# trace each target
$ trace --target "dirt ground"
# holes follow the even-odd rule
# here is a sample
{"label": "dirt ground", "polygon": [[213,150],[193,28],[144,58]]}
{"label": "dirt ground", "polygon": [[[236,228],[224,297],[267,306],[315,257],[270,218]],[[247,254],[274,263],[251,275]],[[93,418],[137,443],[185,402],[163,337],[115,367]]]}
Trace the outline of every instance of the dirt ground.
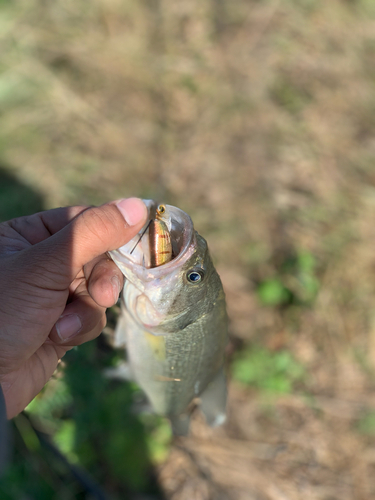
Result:
{"label": "dirt ground", "polygon": [[[0,131],[1,169],[11,174],[43,199],[44,208],[76,203],[98,203],[129,195],[155,198],[178,206],[190,214],[198,231],[206,238],[226,291],[230,324],[230,344],[228,348],[229,399],[227,423],[220,429],[209,430],[196,412],[190,437],[174,439],[168,459],[156,467],[157,480],[167,500],[366,500],[375,497],[375,176],[375,7],[371,0],[153,0],[149,2],[129,0],[62,1],[22,0],[2,3],[0,101],[3,110]],[[262,387],[262,381],[242,385],[232,374],[237,353],[255,345],[272,354],[288,351],[304,370],[304,379],[272,397]],[[271,282],[289,297],[268,299],[261,293]],[[301,254],[312,262],[307,273],[298,264]]]}

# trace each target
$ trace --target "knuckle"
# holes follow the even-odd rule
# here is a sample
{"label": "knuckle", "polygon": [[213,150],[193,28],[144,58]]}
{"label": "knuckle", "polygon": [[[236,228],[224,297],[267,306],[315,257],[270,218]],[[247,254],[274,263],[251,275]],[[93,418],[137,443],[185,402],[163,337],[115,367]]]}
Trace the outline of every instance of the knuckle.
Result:
{"label": "knuckle", "polygon": [[108,240],[113,233],[113,231],[118,229],[118,221],[113,211],[111,210],[105,209],[102,207],[94,207],[82,213],[82,222],[90,232],[97,238],[104,242],[104,241]]}

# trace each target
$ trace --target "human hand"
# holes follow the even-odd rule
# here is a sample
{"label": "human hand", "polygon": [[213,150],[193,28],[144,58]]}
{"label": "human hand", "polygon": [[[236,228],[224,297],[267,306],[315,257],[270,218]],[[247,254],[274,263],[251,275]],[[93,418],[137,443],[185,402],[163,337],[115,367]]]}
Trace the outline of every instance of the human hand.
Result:
{"label": "human hand", "polygon": [[55,209],[16,219],[0,224],[0,380],[6,403],[8,419],[14,417],[34,398],[52,375],[60,359],[73,347],[93,339],[100,334],[105,325],[105,309],[116,303],[123,284],[123,276],[115,264],[104,253],[122,246],[137,234],[146,221],[148,209],[140,199],[131,198],[92,208],[75,206]]}

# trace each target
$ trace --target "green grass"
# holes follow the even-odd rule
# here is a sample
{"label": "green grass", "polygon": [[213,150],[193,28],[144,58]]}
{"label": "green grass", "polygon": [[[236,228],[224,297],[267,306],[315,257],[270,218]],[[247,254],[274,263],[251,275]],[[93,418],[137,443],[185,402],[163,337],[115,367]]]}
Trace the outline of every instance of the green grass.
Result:
{"label": "green grass", "polygon": [[233,361],[231,371],[234,379],[244,385],[255,388],[265,394],[288,394],[293,392],[295,386],[305,380],[306,372],[302,364],[295,360],[293,356],[290,352],[285,350],[276,352],[272,352],[260,346],[253,346],[238,354]]}
{"label": "green grass", "polygon": [[300,251],[296,255],[286,258],[277,267],[278,274],[272,278],[268,278],[260,282],[257,288],[257,294],[261,303],[266,306],[280,306],[295,303],[299,305],[312,305],[319,290],[320,283],[317,275],[315,258],[310,252],[304,251]]}
{"label": "green grass", "polygon": [[[139,413],[135,408],[140,395],[139,389],[134,384],[110,381],[102,375],[103,366],[109,366],[117,360],[117,354],[99,346],[98,342],[93,341],[69,352],[65,359],[64,376],[53,380],[34,400],[27,408],[27,413],[37,422],[49,431],[55,444],[71,463],[85,468],[98,484],[109,484],[116,498],[133,491],[155,492],[157,488],[152,484],[151,475],[152,466],[164,461],[168,455],[171,438],[170,424],[166,420],[151,414]],[[32,460],[39,460],[44,451],[26,417],[21,416],[15,420],[19,436]],[[19,480],[32,482],[27,468],[20,470],[14,464],[6,476],[6,481],[12,482],[13,474],[19,475]],[[58,485],[53,478],[55,469],[60,466],[53,460],[50,469],[52,488]],[[42,499],[47,497],[40,493]]]}

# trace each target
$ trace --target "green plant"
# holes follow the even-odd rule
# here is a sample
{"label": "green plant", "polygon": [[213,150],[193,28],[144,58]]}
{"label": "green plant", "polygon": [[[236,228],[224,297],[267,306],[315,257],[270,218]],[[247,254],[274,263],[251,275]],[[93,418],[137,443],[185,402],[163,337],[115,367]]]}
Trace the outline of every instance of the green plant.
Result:
{"label": "green plant", "polygon": [[313,303],[318,292],[320,283],[316,275],[316,262],[314,256],[310,253],[306,251],[300,251],[295,255],[285,260],[280,266],[278,270],[278,275],[260,282],[257,289],[257,295],[262,304],[268,306],[275,306],[293,303],[303,304],[307,305]]}
{"label": "green plant", "polygon": [[260,300],[264,305],[271,306],[280,305],[289,302],[291,299],[291,292],[287,289],[279,278],[274,278],[261,282],[257,290],[257,293]]}
{"label": "green plant", "polygon": [[374,411],[371,411],[364,413],[361,417],[357,422],[356,427],[359,433],[366,435],[375,436],[375,413]]}
{"label": "green plant", "polygon": [[[27,408],[27,414],[48,432],[52,441],[71,464],[85,469],[100,485],[110,489],[122,498],[131,491],[151,492],[155,489],[150,474],[153,464],[159,464],[168,457],[171,438],[171,429],[167,420],[152,414],[141,413],[135,408],[142,397],[138,386],[132,383],[109,380],[103,374],[104,367],[116,365],[119,355],[99,339],[71,350],[64,358],[64,366]],[[16,420],[18,433],[26,448],[27,454],[31,456],[30,463],[41,459],[36,454],[43,456],[45,452],[42,448],[28,419],[21,416]],[[34,481],[29,475],[29,468],[18,470],[11,466],[10,477],[15,474],[22,477],[22,483],[34,485],[38,494],[37,498],[48,498],[49,493],[39,493],[38,484],[43,488],[43,480]],[[55,481],[56,468],[60,466],[53,460],[48,471],[48,464],[44,466],[47,483],[51,483],[53,488],[60,488]],[[13,499],[19,494],[18,489]],[[69,470],[64,473],[69,475]]]}
{"label": "green plant", "polygon": [[234,379],[243,384],[254,387],[262,391],[269,393],[292,393],[295,384],[302,381],[305,377],[305,368],[293,357],[291,353],[285,350],[276,352],[272,352],[260,346],[253,346],[240,353],[234,360],[232,364],[232,373]]}

